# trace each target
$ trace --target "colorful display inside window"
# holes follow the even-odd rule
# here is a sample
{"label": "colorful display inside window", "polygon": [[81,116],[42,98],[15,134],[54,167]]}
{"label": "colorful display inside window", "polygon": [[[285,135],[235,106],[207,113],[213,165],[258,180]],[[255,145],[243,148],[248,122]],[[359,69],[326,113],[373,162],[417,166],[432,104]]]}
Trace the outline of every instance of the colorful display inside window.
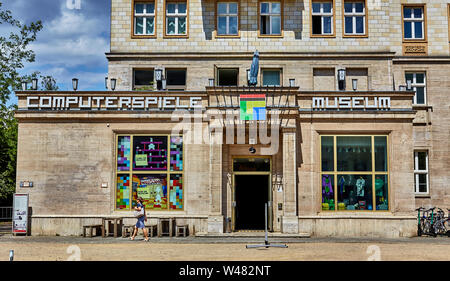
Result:
{"label": "colorful display inside window", "polygon": [[262,121],[266,119],[266,94],[248,94],[246,95],[240,95],[240,120]]}
{"label": "colorful display inside window", "polygon": [[183,210],[184,206],[183,179],[184,160],[183,151],[183,136],[157,135],[121,135],[117,137],[117,177],[116,200],[116,209],[123,210],[132,210],[136,205],[136,198],[142,197],[147,210]]}
{"label": "colorful display inside window", "polygon": [[322,210],[353,211],[357,210],[364,211],[389,210],[388,195],[389,191],[388,186],[388,161],[387,136],[321,136],[321,166]]}

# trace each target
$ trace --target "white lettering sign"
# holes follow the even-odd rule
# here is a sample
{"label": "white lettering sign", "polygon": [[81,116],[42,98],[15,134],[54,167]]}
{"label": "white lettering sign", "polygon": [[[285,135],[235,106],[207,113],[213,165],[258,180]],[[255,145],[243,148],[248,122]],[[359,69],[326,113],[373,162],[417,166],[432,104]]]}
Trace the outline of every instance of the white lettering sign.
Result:
{"label": "white lettering sign", "polygon": [[315,109],[391,109],[391,101],[390,97],[375,97],[371,98],[367,97],[335,97],[331,98],[327,97],[313,97],[312,102],[312,108]]}

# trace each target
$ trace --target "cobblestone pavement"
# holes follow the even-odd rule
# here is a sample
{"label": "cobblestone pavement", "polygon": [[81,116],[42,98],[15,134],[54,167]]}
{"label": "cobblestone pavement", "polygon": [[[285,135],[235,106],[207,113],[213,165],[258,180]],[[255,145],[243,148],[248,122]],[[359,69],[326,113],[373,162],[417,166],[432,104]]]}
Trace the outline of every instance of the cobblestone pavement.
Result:
{"label": "cobblestone pavement", "polygon": [[362,260],[443,260],[450,261],[450,237],[440,237],[434,238],[426,237],[390,239],[362,238],[270,238],[270,243],[284,243],[288,245],[288,249],[274,248],[245,249],[247,244],[260,244],[265,241],[260,238],[210,238],[206,237],[166,238],[151,238],[149,243],[144,242],[142,236],[138,236],[135,242],[125,238],[104,238],[96,237],[92,238],[72,237],[26,237],[3,235],[0,239],[0,261],[8,260],[10,250],[14,250],[15,260],[38,261],[62,261],[70,259],[79,259],[83,261],[123,261],[142,260],[165,261],[199,261],[203,260],[216,261],[229,261],[233,260],[244,261],[260,261],[345,260]]}

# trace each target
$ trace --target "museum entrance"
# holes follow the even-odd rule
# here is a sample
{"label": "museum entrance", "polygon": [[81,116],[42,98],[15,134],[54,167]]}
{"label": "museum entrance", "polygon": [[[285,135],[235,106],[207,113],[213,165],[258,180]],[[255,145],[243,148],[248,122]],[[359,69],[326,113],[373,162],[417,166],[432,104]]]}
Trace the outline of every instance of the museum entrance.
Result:
{"label": "museum entrance", "polygon": [[265,204],[269,202],[268,219],[268,229],[272,230],[272,213],[271,206],[272,196],[270,187],[271,185],[271,158],[253,158],[233,158],[233,231],[263,231],[265,227]]}

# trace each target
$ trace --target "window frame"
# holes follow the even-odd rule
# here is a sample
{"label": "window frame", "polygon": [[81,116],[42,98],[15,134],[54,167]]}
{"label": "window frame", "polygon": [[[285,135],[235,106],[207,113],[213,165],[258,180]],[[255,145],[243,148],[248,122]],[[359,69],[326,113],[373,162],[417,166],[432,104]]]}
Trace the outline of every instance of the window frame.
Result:
{"label": "window frame", "polygon": [[[284,36],[284,0],[258,0],[257,14],[258,28],[258,38],[283,38]],[[262,34],[261,31],[261,4],[264,3],[269,3],[270,10],[271,12],[272,7],[271,3],[280,3],[280,34]],[[271,14],[269,11],[269,14],[263,14],[270,17],[274,16],[278,16],[278,14]],[[270,26],[272,22],[270,18]]]}
{"label": "window frame", "polygon": [[[407,4],[403,3],[402,5],[401,3],[401,15],[402,39],[403,43],[409,43],[420,42],[422,43],[427,42],[427,13],[426,4]],[[405,30],[404,25],[405,21],[404,12],[404,8],[422,8],[423,12],[422,17],[423,17],[422,22],[423,34],[423,38],[405,38]],[[412,19],[407,21],[415,22],[418,21],[413,18]],[[412,28],[412,35],[415,31],[413,26]]]}
{"label": "window frame", "polygon": [[[414,150],[414,191],[415,195],[428,195],[430,194],[429,173],[429,150],[422,150],[418,149],[420,150]],[[421,151],[426,153],[425,162],[426,166],[426,170],[421,170],[417,169],[419,168],[418,162],[419,158],[418,155]],[[426,192],[420,192],[419,189],[419,175],[421,174],[425,174],[426,176]]]}
{"label": "window frame", "polygon": [[[240,38],[240,31],[241,27],[240,20],[241,20],[240,13],[241,12],[240,1],[232,0],[216,0],[215,3],[215,37],[218,38]],[[226,4],[232,3],[236,3],[237,5],[237,14],[234,15],[237,16],[237,26],[238,30],[237,34],[219,34],[218,31],[218,19],[220,15],[218,11],[218,4],[220,4],[221,3],[228,3]],[[233,14],[225,14],[225,17],[229,17],[234,16]],[[229,7],[228,4],[227,7]],[[228,24],[227,27],[228,29]]]}
{"label": "window frame", "polygon": [[[322,175],[332,175],[334,178],[334,190],[337,190],[338,181],[336,180],[339,175],[366,175],[372,177],[372,210],[338,210],[337,206],[338,200],[338,196],[337,192],[334,192],[334,201],[336,205],[334,210],[322,210],[321,206],[318,205],[321,212],[334,213],[355,212],[382,213],[391,212],[392,208],[391,192],[390,153],[390,138],[389,134],[345,134],[328,134],[319,134],[319,147],[318,145],[319,153],[319,163],[320,161],[319,170],[318,185],[320,192],[319,200],[316,202],[322,203]],[[371,146],[372,150],[371,157],[371,164],[372,168],[371,171],[338,171],[337,165],[338,161],[337,156],[337,137],[371,137]],[[388,200],[388,210],[376,210],[376,198],[375,181],[377,175],[383,176],[387,176],[388,192],[387,190]],[[322,137],[333,137],[333,171],[322,171]],[[386,137],[386,163],[387,167],[386,171],[376,171],[375,162],[375,137]]]}
{"label": "window frame", "polygon": [[[335,38],[336,36],[336,17],[335,0],[310,0],[310,12],[309,10],[310,16],[310,38]],[[331,29],[332,27],[332,33],[328,34],[313,34],[313,10],[313,6],[312,8],[313,3],[329,3],[333,4],[331,6],[332,10],[331,14],[324,14],[322,13],[318,14],[314,14],[315,15],[320,15],[322,19],[321,18],[322,24],[322,31],[323,29],[323,16],[331,16],[332,18]],[[321,6],[321,11],[322,9],[322,4]]]}
{"label": "window frame", "polygon": [[[188,73],[187,68],[181,67],[169,67],[164,69],[164,77],[166,80],[166,86],[167,90],[179,90],[184,91],[187,89]],[[184,70],[185,72],[185,85],[168,85],[167,80],[168,82],[167,71],[169,70]]]}
{"label": "window frame", "polygon": [[132,68],[132,78],[133,90],[135,90],[149,86],[151,85],[136,85],[135,82],[135,71],[153,71],[153,87],[156,88],[155,77],[155,69],[156,68],[152,67],[145,68],[139,67],[135,68]]}
{"label": "window frame", "polygon": [[[163,23],[164,27],[164,38],[188,38],[189,36],[189,0],[164,0],[164,19]],[[173,17],[177,18],[181,16],[186,16],[186,34],[168,34],[167,32],[168,22],[168,18]],[[175,15],[168,16],[167,9],[167,5],[171,3],[172,4],[177,4],[176,8],[177,12]],[[186,3],[186,14],[178,14],[178,4]],[[176,24],[176,29],[178,32],[178,24]],[[178,20],[175,21],[178,23]]]}
{"label": "window frame", "polygon": [[[215,85],[218,87],[238,87],[239,85],[239,78],[240,72],[238,67],[217,67],[215,70]],[[236,76],[237,84],[238,85],[225,86],[221,86],[219,85],[220,79],[219,71],[221,70],[236,70],[237,72]]]}
{"label": "window frame", "polygon": [[[150,1],[152,0],[134,0],[132,1],[131,10],[132,19],[131,30],[131,38],[134,39],[149,39],[156,38],[157,36],[157,2],[156,0]],[[136,17],[135,8],[136,4],[140,4],[138,3],[147,4],[154,4],[154,11],[153,15],[149,15],[154,17],[154,33],[152,34],[146,34],[138,35],[140,34],[135,34],[136,28]],[[145,13],[144,15],[138,17],[146,17]]]}
{"label": "window frame", "polygon": [[[407,74],[412,74],[413,76],[413,81],[411,81],[411,84],[412,88],[415,92],[415,94],[413,98],[413,106],[422,106],[427,105],[427,75],[426,71],[405,71],[405,85],[407,84],[406,77]],[[424,89],[424,103],[417,103],[417,90],[416,92],[417,87],[423,87]],[[417,83],[417,74],[423,74],[424,76],[424,83]]]}
{"label": "window frame", "polygon": [[[167,181],[167,209],[155,210],[147,210],[147,212],[183,212],[186,210],[185,191],[185,162],[187,158],[185,156],[186,149],[185,148],[185,134],[156,134],[152,133],[146,134],[120,133],[115,135],[114,139],[115,141],[114,146],[115,150],[114,155],[115,166],[114,176],[115,174],[114,183],[114,211],[124,212],[133,211],[133,187],[132,185],[133,175],[158,175],[165,174]],[[167,146],[167,169],[163,171],[137,171],[133,170],[134,152],[134,137],[138,137],[141,136],[167,137],[168,141]],[[170,156],[171,158],[170,147],[171,142],[169,138],[179,136],[183,137],[183,171],[171,171]],[[130,179],[130,209],[121,209],[117,208],[117,194],[118,176],[121,175],[129,175]],[[182,194],[183,200],[183,209],[170,209],[170,179],[171,175],[181,175],[183,182]],[[123,137],[128,135],[130,138],[130,169],[127,171],[119,171],[117,162],[118,154],[118,143],[119,137]]]}
{"label": "window frame", "polygon": [[[368,14],[369,10],[367,6],[367,0],[344,0],[342,4],[342,16],[343,14],[342,22],[343,26],[342,24],[343,37],[346,38],[367,38],[369,33],[368,30],[369,26],[368,21]],[[345,13],[345,4],[348,3],[361,3],[361,1],[364,5],[364,21],[363,19],[364,27],[364,33],[362,34],[358,33],[354,33],[350,34],[345,32],[345,19],[346,15],[348,15],[352,17],[353,26],[356,32],[356,22],[355,17],[358,17],[363,15],[361,14],[357,14],[353,13],[354,5],[352,5],[352,12],[350,15]]]}
{"label": "window frame", "polygon": [[[261,86],[264,87],[282,87],[283,85],[283,70],[282,68],[272,67],[266,67],[261,69],[260,73],[261,72],[260,76]],[[280,84],[281,85],[269,85],[265,86],[264,83],[264,71],[277,71],[279,72]]]}
{"label": "window frame", "polygon": [[450,44],[450,2],[448,5],[448,10],[447,8],[448,14],[448,40]]}

